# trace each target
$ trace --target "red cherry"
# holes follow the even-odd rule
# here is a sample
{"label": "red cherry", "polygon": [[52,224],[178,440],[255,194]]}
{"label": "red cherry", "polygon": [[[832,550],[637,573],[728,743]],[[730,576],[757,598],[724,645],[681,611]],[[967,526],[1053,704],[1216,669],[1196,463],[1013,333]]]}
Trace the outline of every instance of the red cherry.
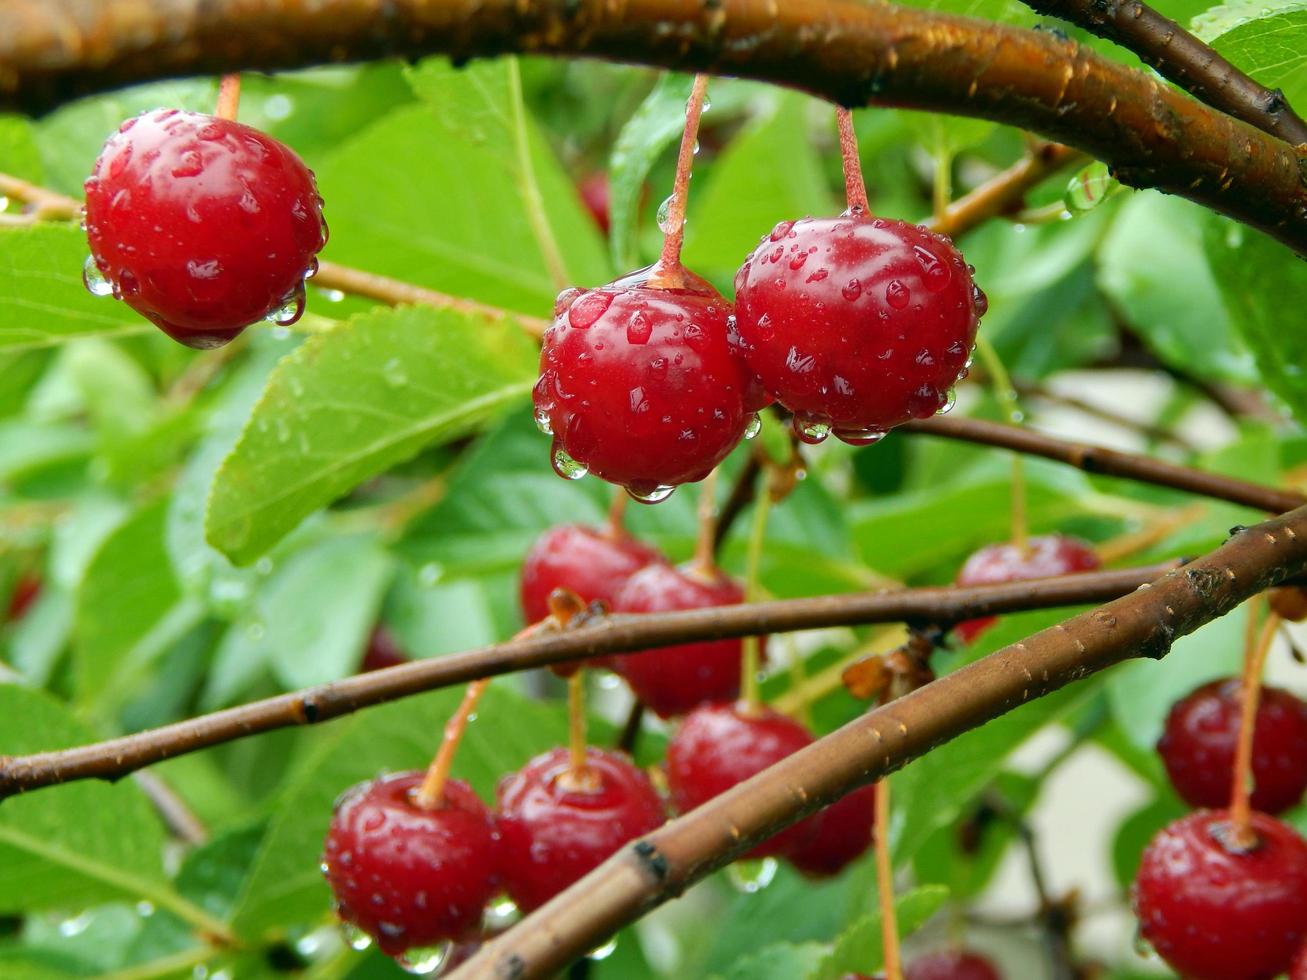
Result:
{"label": "red cherry", "polygon": [[926,954],[914,960],[905,970],[905,980],[1001,980],[1001,975],[986,958],[976,953],[964,950],[945,950]]}
{"label": "red cherry", "polygon": [[582,179],[578,185],[578,192],[583,204],[603,233],[607,235],[610,230],[610,189],[608,175],[603,171],[594,171]]}
{"label": "red cherry", "polygon": [[1134,902],[1143,936],[1172,968],[1192,980],[1255,980],[1282,974],[1307,934],[1307,843],[1291,828],[1267,815],[1253,812],[1252,825],[1260,843],[1248,853],[1231,852],[1223,842],[1230,832],[1227,811],[1197,811],[1160,830],[1144,851],[1134,887]]}
{"label": "red cherry", "polygon": [[420,809],[410,798],[424,777],[419,771],[388,775],[353,787],[338,802],[324,846],[324,872],[335,896],[340,917],[373,936],[382,951],[395,957],[406,950],[475,936],[486,904],[497,888],[497,836],[491,814],[466,783],[454,779],[445,784],[443,806],[433,810]]}
{"label": "red cherry", "polygon": [[667,275],[654,266],[602,287],[586,291],[568,290],[558,298],[554,322],[544,336],[540,377],[534,390],[537,423],[554,437],[552,458],[559,475],[576,479],[587,471],[626,488],[635,498],[648,503],[665,498],[676,485],[703,479],[738,443],[753,419],[744,402],[752,380],[728,338],[729,305],[706,281],[683,270]]}
{"label": "red cherry", "polygon": [[[740,638],[692,643],[611,657],[608,666],[624,678],[639,699],[662,718],[684,714],[704,702],[730,700],[738,696],[743,644]],[[718,570],[706,572],[693,564],[677,568],[662,562],[648,565],[627,580],[614,599],[614,611],[625,613],[651,613],[735,605],[744,601],[744,591],[738,583]],[[760,643],[760,660],[765,654],[765,643]]]}
{"label": "red cherry", "polygon": [[[969,557],[955,578],[958,586],[998,584],[1022,580],[1050,577],[1097,569],[1101,566],[1098,555],[1089,544],[1074,538],[1055,534],[1028,538],[1024,551],[1013,543],[994,544],[982,548]],[[997,617],[984,617],[959,623],[954,630],[964,642],[970,643],[997,622]]]}
{"label": "red cherry", "polygon": [[[1241,710],[1241,685],[1239,679],[1223,679],[1200,686],[1172,707],[1157,747],[1176,792],[1191,806],[1211,808],[1229,806]],[[1273,816],[1298,804],[1307,788],[1307,704],[1284,690],[1263,686],[1254,726],[1252,807]]]}
{"label": "red cherry", "polygon": [[1307,942],[1299,950],[1293,961],[1292,965],[1289,972],[1289,980],[1307,980]]}
{"label": "red cherry", "polygon": [[665,561],[658,551],[626,534],[576,525],[561,525],[550,529],[538,538],[527,554],[521,571],[520,598],[525,620],[529,623],[537,622],[549,614],[548,596],[557,588],[564,588],[574,593],[585,603],[600,601],[611,609],[617,592],[633,574],[648,565]]}
{"label": "red cherry", "polygon": [[8,622],[14,622],[24,617],[38,597],[42,587],[42,582],[38,577],[30,575],[21,575],[15,584],[6,609],[4,619]]}
{"label": "red cherry", "polygon": [[297,318],[303,305],[305,276],[312,272],[327,235],[314,176],[290,148],[256,130],[227,119],[164,108],[129,120],[107,141],[86,184],[86,228],[94,264],[88,262],[88,284],[94,292],[110,291],[174,338],[191,347],[220,347],[250,324],[271,316],[286,324]]}
{"label": "red cherry", "polygon": [[[671,799],[677,812],[686,813],[811,743],[814,739],[800,723],[763,706],[754,713],[746,713],[741,705],[725,703],[701,706],[686,717],[668,745],[666,770]],[[810,821],[801,821],[756,846],[746,857],[754,858],[788,855],[806,843],[814,828]]]}
{"label": "red cherry", "polygon": [[568,749],[556,748],[531,760],[522,770],[503,779],[498,786],[498,823],[505,885],[511,897],[523,912],[535,909],[591,871],[629,841],[659,827],[665,820],[665,806],[647,776],[622,756],[592,748],[587,751],[588,767],[597,783],[592,786],[570,784],[571,766]]}
{"label": "red cherry", "polygon": [[784,221],[762,239],[735,276],[736,313],[746,359],[768,392],[795,414],[795,430],[808,441],[819,441],[830,431],[855,445],[875,441],[894,425],[935,414],[949,404],[949,391],[965,370],[985,303],[963,259],[947,238],[904,222],[847,213],[838,217]]}
{"label": "red cherry", "polygon": [[1282,586],[1268,590],[1266,594],[1271,608],[1276,614],[1290,621],[1299,622],[1307,618],[1307,591],[1298,586]]}
{"label": "red cherry", "polygon": [[399,665],[408,662],[408,657],[389,631],[385,627],[378,625],[372,631],[360,665],[360,672],[368,672]]}
{"label": "red cherry", "polygon": [[873,840],[875,793],[874,786],[869,785],[854,791],[805,820],[811,827],[809,838],[787,855],[796,869],[812,877],[829,877],[837,874],[869,849]]}

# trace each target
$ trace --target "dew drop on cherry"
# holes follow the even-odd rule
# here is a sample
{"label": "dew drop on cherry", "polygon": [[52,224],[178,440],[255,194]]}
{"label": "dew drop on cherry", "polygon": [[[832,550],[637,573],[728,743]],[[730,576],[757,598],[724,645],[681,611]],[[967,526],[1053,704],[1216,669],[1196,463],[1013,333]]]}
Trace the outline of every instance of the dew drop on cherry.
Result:
{"label": "dew drop on cherry", "polygon": [[83,269],[83,281],[86,288],[93,296],[100,297],[113,296],[113,286],[102,273],[94,258],[88,255],[85,261]]}
{"label": "dew drop on cherry", "polygon": [[579,480],[587,474],[588,468],[583,464],[573,458],[559,445],[555,445],[551,457],[551,463],[556,473],[561,477],[568,480]]}

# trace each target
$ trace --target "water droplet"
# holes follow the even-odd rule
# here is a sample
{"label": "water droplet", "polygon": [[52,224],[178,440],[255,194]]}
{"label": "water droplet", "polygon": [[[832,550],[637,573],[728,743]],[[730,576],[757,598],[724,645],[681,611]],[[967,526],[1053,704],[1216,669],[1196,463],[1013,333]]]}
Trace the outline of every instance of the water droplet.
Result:
{"label": "water droplet", "polygon": [[76,936],[85,931],[89,926],[91,922],[91,917],[89,913],[84,914],[61,921],[58,926],[58,930],[61,936],[68,937]]}
{"label": "water droplet", "polygon": [[805,251],[796,254],[791,257],[789,264],[790,269],[794,270],[798,270],[805,264],[809,254]]}
{"label": "water droplet", "polygon": [[555,300],[553,314],[555,318],[561,316],[565,311],[569,309],[572,303],[583,294],[584,290],[576,287],[567,287],[558,293]]}
{"label": "water droplet", "polygon": [[945,394],[945,399],[943,403],[936,412],[937,415],[944,415],[949,413],[954,407],[956,403],[956,390],[950,387]]}
{"label": "water droplet", "polygon": [[421,585],[428,588],[433,587],[440,582],[443,576],[443,568],[439,563],[433,562],[429,562],[420,567],[418,573],[418,580]]}
{"label": "water droplet", "polygon": [[728,878],[733,886],[741,892],[748,894],[757,893],[771,884],[778,870],[778,862],[773,858],[767,857],[762,859],[744,860],[738,861],[730,865],[728,871]]}
{"label": "water droplet", "polygon": [[1121,186],[1111,175],[1107,166],[1100,162],[1094,162],[1082,170],[1070,181],[1064,194],[1064,205],[1071,214],[1082,214],[1095,208],[1110,197],[1121,190]]}
{"label": "water droplet", "polygon": [[886,436],[886,431],[875,429],[836,429],[833,434],[842,441],[850,445],[859,446],[872,445],[882,440]]}
{"label": "water droplet", "polygon": [[781,241],[790,232],[794,225],[795,221],[780,221],[774,228],[768,237],[774,242]]}
{"label": "water droplet", "polygon": [[[505,929],[519,919],[519,910],[512,900],[505,896],[496,900],[492,900],[486,907],[483,914],[483,931],[492,935]],[[605,674],[605,676],[615,677],[615,675]],[[617,678],[618,686],[622,681]]]}
{"label": "water droplet", "polygon": [[353,949],[357,951],[364,951],[371,947],[373,940],[371,936],[353,923],[343,922],[341,926],[346,943]]}
{"label": "water droplet", "polygon": [[203,161],[199,152],[193,149],[184,151],[181,155],[177,163],[171,170],[171,175],[175,178],[193,177],[199,175],[203,169]]}
{"label": "water droplet", "polygon": [[988,311],[989,305],[988,298],[984,291],[978,286],[973,283],[972,290],[972,296],[974,309],[977,317],[983,317]]}
{"label": "water droplet", "polygon": [[673,197],[669,196],[661,202],[657,210],[656,220],[658,228],[665,234],[670,234],[675,230],[671,216],[671,208]]}
{"label": "water droplet", "polygon": [[570,456],[561,445],[555,443],[551,457],[552,466],[557,474],[561,477],[568,480],[577,480],[585,476],[588,472],[588,467]]}
{"label": "water droplet", "polygon": [[803,414],[795,414],[792,424],[796,434],[805,443],[815,445],[821,443],[829,436],[831,429],[830,424]]}
{"label": "water droplet", "polygon": [[757,436],[760,432],[762,427],[762,420],[758,414],[754,413],[750,417],[744,430],[743,437],[747,440],[751,440]]}
{"label": "water droplet", "polygon": [[113,296],[114,288],[101,271],[93,256],[88,256],[83,266],[83,279],[86,289],[93,295],[99,297]]}
{"label": "water droplet", "polygon": [[587,958],[593,961],[601,961],[606,959],[613,955],[617,948],[618,944],[617,938],[613,937],[603,944],[597,947],[586,954]]}
{"label": "water droplet", "polygon": [[140,917],[147,918],[151,916],[155,913],[155,906],[151,903],[147,901],[138,901],[135,906],[135,910]]}
{"label": "water droplet", "polygon": [[383,380],[390,388],[399,388],[405,386],[408,382],[408,376],[402,361],[399,357],[392,357],[386,361],[382,369]]}
{"label": "water droplet", "polygon": [[343,301],[345,297],[345,293],[337,289],[324,289],[320,293],[327,302],[338,303]]}
{"label": "water droplet", "polygon": [[314,255],[309,261],[302,278],[307,281],[313,278],[319,271],[319,259]]}
{"label": "water droplet", "polygon": [[305,291],[302,283],[284,299],[281,306],[271,311],[266,315],[265,320],[279,326],[290,326],[297,322],[303,314],[305,306]]}
{"label": "water droplet", "polygon": [[410,948],[396,958],[396,962],[405,972],[416,975],[432,975],[438,972],[448,957],[453,944],[447,942],[436,945]]}
{"label": "water droplet", "polygon": [[553,435],[552,424],[548,412],[540,408],[536,408],[534,412],[534,419],[537,429],[542,433],[546,435]]}
{"label": "water droplet", "polygon": [[627,492],[630,497],[638,502],[646,504],[656,504],[670,497],[676,488],[668,485],[656,485],[650,488],[642,487],[626,487]]}
{"label": "water droplet", "polygon": [[1225,245],[1229,248],[1236,249],[1242,246],[1244,239],[1243,226],[1232,222],[1227,225],[1225,236]]}
{"label": "water droplet", "polygon": [[631,316],[627,326],[627,338],[630,343],[636,345],[642,345],[647,343],[652,335],[653,325],[650,316],[643,310],[638,310]]}
{"label": "water droplet", "polygon": [[700,152],[700,143],[698,139],[696,139],[693,144],[692,149],[692,154],[697,156]]}
{"label": "water droplet", "polygon": [[911,299],[911,293],[908,287],[898,279],[890,281],[886,288],[886,300],[891,307],[897,310],[902,310],[907,307]]}
{"label": "water droplet", "polygon": [[588,329],[606,312],[613,302],[614,294],[595,289],[575,299],[567,310],[568,324],[575,329]]}

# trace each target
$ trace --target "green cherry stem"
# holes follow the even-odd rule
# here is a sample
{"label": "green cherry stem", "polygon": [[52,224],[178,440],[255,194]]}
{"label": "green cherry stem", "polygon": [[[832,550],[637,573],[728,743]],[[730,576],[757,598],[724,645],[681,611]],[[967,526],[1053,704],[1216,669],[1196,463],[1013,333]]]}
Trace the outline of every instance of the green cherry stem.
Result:
{"label": "green cherry stem", "polygon": [[[981,358],[997,399],[1011,424],[1020,426],[1024,420],[1024,415],[1020,408],[1017,394],[1010,377],[996,350],[986,336],[978,334],[976,338],[976,349]],[[1011,493],[1012,543],[1024,552],[1028,541],[1028,511],[1023,459],[1020,454],[1013,452],[1012,457],[1012,488]]]}
{"label": "green cherry stem", "polygon": [[[756,602],[762,597],[759,581],[762,556],[769,513],[773,502],[771,488],[771,469],[765,465],[762,492],[757,495],[747,546],[747,555],[745,589],[745,602]],[[760,640],[756,635],[743,638],[742,651],[740,689],[740,699],[749,710],[755,709],[761,702],[759,686]]]}

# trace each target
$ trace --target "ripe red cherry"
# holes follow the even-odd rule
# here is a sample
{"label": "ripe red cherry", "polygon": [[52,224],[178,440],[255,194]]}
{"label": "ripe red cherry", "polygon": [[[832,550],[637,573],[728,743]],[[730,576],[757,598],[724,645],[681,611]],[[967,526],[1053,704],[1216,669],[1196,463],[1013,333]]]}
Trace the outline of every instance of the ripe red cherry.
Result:
{"label": "ripe red cherry", "polygon": [[93,261],[88,262],[88,286],[96,293],[112,293],[177,340],[191,347],[220,347],[253,322],[272,317],[283,323],[293,322],[303,308],[304,278],[316,268],[315,254],[325,245],[327,232],[313,175],[291,149],[261,132],[227,119],[163,108],[126,121],[106,143],[86,184],[86,227]]}
{"label": "ripe red cherry", "polygon": [[[1229,806],[1240,723],[1241,681],[1233,678],[1213,681],[1201,686],[1173,705],[1157,747],[1176,792],[1191,806],[1211,808]],[[1253,749],[1254,790],[1251,797],[1253,808],[1276,815],[1299,803],[1307,786],[1307,704],[1284,690],[1263,686],[1255,719]]]}
{"label": "ripe red cherry", "polygon": [[13,587],[5,613],[4,620],[10,622],[14,622],[24,617],[39,595],[42,587],[41,580],[34,575],[21,575]]}
{"label": "ripe red cherry", "polygon": [[611,196],[608,175],[603,171],[593,171],[580,181],[577,188],[583,204],[603,233],[607,235],[610,230],[610,206]]}
{"label": "ripe red cherry", "polygon": [[611,609],[617,592],[630,577],[645,566],[664,561],[657,550],[620,531],[603,530],[577,525],[561,525],[550,529],[538,538],[527,554],[521,571],[520,598],[524,618],[529,623],[537,622],[549,614],[548,596],[557,588],[566,588],[586,603],[601,601]]}
{"label": "ripe red cherry", "polygon": [[540,377],[534,390],[537,423],[553,436],[552,461],[560,475],[575,479],[589,472],[622,486],[643,503],[664,499],[676,485],[703,479],[735,447],[755,419],[745,402],[752,379],[735,352],[728,325],[729,304],[704,280],[683,270],[665,273],[655,266],[594,290],[565,290],[556,304],[554,321],[543,340]]}
{"label": "ripe red cherry", "polygon": [[[687,716],[669,743],[666,760],[666,772],[672,802],[678,813],[686,813],[814,741],[808,731],[798,722],[765,707],[748,713],[738,704],[723,703],[701,706]],[[801,821],[756,846],[746,857],[755,858],[788,855],[807,842],[814,828],[810,821]]]}
{"label": "ripe red cherry", "polygon": [[770,395],[795,414],[795,429],[806,441],[821,441],[829,431],[855,445],[875,441],[892,427],[910,419],[928,417],[949,406],[951,386],[964,374],[985,302],[960,254],[948,239],[908,223],[847,212],[842,216],[782,222],[762,239],[735,276],[736,314],[746,359]]}
{"label": "ripe red cherry", "polygon": [[[738,695],[743,645],[740,638],[692,643],[611,657],[608,666],[626,679],[635,695],[662,718],[684,714],[704,702],[732,700]],[[744,601],[744,591],[738,583],[717,569],[707,570],[692,564],[679,568],[660,562],[646,566],[627,580],[614,599],[613,610],[624,613],[651,613],[736,605]],[[765,643],[760,643],[760,660],[765,654]]]}
{"label": "ripe red cherry", "polygon": [[352,788],[338,802],[326,840],[323,858],[325,874],[335,896],[340,917],[374,937],[382,951],[394,957],[409,949],[472,937],[478,932],[485,904],[497,889],[497,836],[491,815],[467,784],[453,779],[445,784],[443,806],[433,810],[420,809],[411,798],[424,776],[417,771],[388,775]]}
{"label": "ripe red cherry", "polygon": [[829,877],[837,874],[869,849],[873,840],[875,792],[874,786],[866,786],[854,791],[810,817],[804,822],[810,825],[809,838],[791,851],[788,856],[795,868],[811,877]]}
{"label": "ripe red cherry", "polygon": [[1307,942],[1299,950],[1293,961],[1289,974],[1289,980],[1307,980]]}
{"label": "ripe red cherry", "polygon": [[988,959],[974,952],[963,950],[945,950],[929,953],[917,958],[905,968],[905,980],[1001,980],[1000,975]]}
{"label": "ripe red cherry", "polygon": [[360,672],[368,672],[399,665],[408,662],[408,658],[393,636],[385,627],[378,625],[371,632],[360,666]]}
{"label": "ripe red cherry", "polygon": [[1143,936],[1172,968],[1193,980],[1255,980],[1284,973],[1307,932],[1307,843],[1289,827],[1267,815],[1254,812],[1251,825],[1260,843],[1248,853],[1231,852],[1224,843],[1230,829],[1227,811],[1197,811],[1160,830],[1144,851],[1134,887],[1134,901]]}
{"label": "ripe red cherry", "polygon": [[558,748],[532,759],[522,770],[501,780],[497,791],[501,857],[505,886],[519,908],[527,912],[541,905],[589,872],[629,841],[658,827],[665,819],[664,805],[646,774],[622,756],[592,748],[587,751],[588,771],[594,781],[591,785],[574,783],[568,749]]}
{"label": "ripe red cherry", "polygon": [[[1057,576],[1100,568],[1099,556],[1088,543],[1061,534],[1030,537],[1024,550],[1011,543],[988,545],[969,557],[955,578],[958,586],[986,585]],[[997,621],[997,617],[984,617],[959,623],[954,630],[964,642],[970,643]]]}

